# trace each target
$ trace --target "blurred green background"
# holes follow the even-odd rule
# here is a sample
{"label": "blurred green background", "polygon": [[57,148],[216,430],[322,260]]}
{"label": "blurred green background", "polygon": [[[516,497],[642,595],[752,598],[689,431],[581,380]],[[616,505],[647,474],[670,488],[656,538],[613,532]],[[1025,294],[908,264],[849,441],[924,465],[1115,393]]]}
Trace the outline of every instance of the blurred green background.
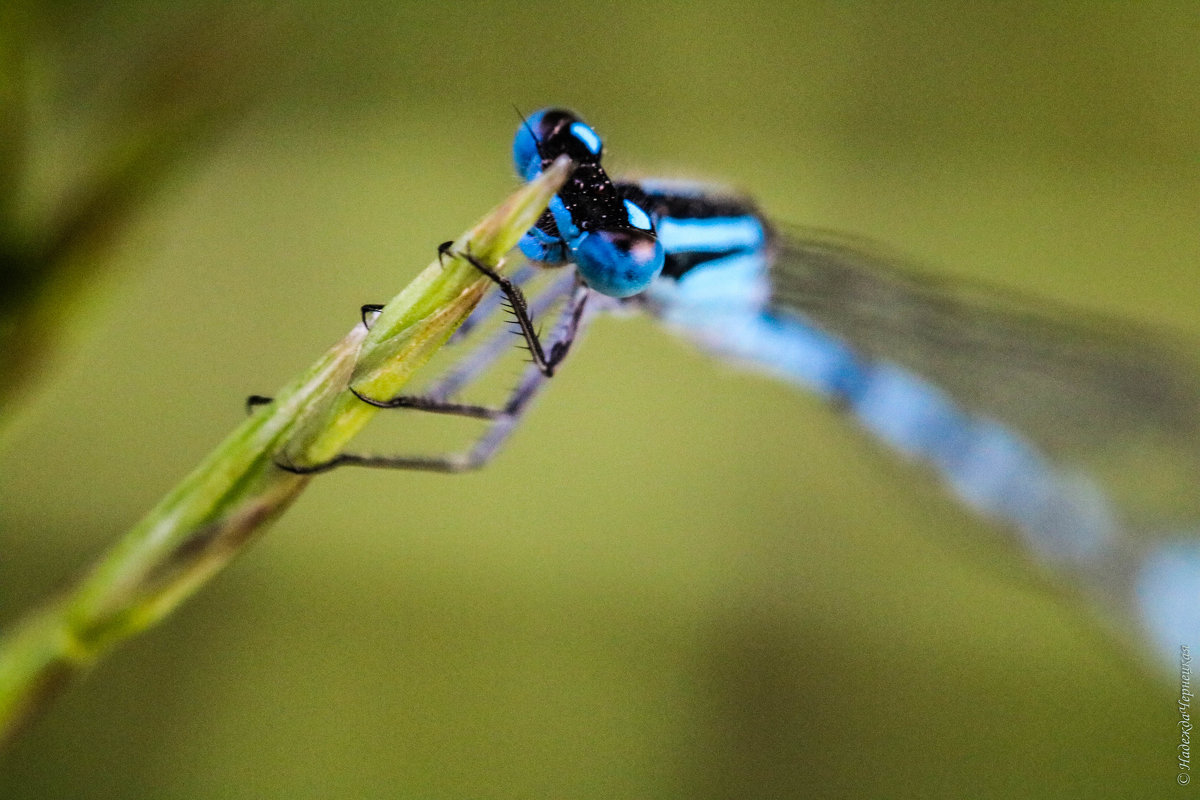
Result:
{"label": "blurred green background", "polygon": [[[945,496],[923,471],[897,462],[816,399],[712,361],[639,318],[598,323],[501,456],[481,474],[452,477],[345,470],[320,478],[265,538],[170,620],[99,665],[1,758],[0,796],[7,797],[1167,797],[1175,788],[1176,688],[1109,635],[1085,606]],[[255,77],[256,99],[215,138],[196,140],[105,246],[87,250],[79,300],[66,291],[47,323],[66,331],[40,354],[0,436],[0,623],[7,623],[83,569],[241,420],[244,395],[272,392],[354,323],[359,304],[389,299],[434,253],[516,186],[507,155],[517,114],[555,103],[575,108],[605,136],[610,170],[714,178],[753,192],[776,218],[854,232],[885,241],[948,274],[971,276],[1200,335],[1195,313],[1200,243],[1200,19],[1195,4],[754,3],[554,4],[295,3],[283,11],[200,3],[27,4],[20,35],[29,167],[17,217],[34,219],[130,133],[123,99],[156,53],[208,35]],[[405,420],[392,418],[365,445],[404,450]]]}

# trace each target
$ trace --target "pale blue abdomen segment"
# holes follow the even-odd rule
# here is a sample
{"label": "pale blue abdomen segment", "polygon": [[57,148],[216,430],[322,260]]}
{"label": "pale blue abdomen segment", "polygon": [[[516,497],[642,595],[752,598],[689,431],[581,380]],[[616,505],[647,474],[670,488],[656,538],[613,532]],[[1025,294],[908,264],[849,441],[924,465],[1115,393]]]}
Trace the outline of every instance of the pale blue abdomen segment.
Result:
{"label": "pale blue abdomen segment", "polygon": [[1190,531],[1187,540],[1181,536],[1178,541],[1159,546],[1142,561],[1136,580],[1136,592],[1140,615],[1144,621],[1151,639],[1172,665],[1178,668],[1182,646],[1189,646],[1194,657],[1200,645],[1200,545],[1195,542],[1195,531]]}
{"label": "pale blue abdomen segment", "polygon": [[937,387],[906,370],[886,362],[864,365],[857,384],[846,386],[845,404],[865,428],[910,459],[923,461],[933,466],[962,500],[981,514],[1017,525],[1033,550],[1046,561],[1094,567],[1104,563],[1117,539],[1120,527],[1104,495],[1088,477],[1051,462],[1025,436],[989,418],[968,413]]}
{"label": "pale blue abdomen segment", "polygon": [[903,456],[932,468],[958,499],[981,515],[1009,526],[1042,564],[1076,574],[1081,584],[1106,604],[1122,608],[1134,618],[1168,660],[1177,659],[1180,644],[1200,645],[1200,549],[1193,531],[1155,543],[1133,535],[1107,493],[1090,476],[1055,457],[1021,431],[986,414],[975,412],[919,373],[889,360],[866,358],[845,341],[808,322],[801,313],[774,309],[765,301],[769,288],[764,254],[740,253],[703,263],[677,279],[662,278],[646,295],[652,311],[671,327],[714,352],[817,393],[845,411],[876,438]]}
{"label": "pale blue abdomen segment", "polygon": [[996,421],[967,411],[938,387],[894,363],[865,361],[849,345],[807,323],[801,316],[765,310],[756,296],[764,290],[751,279],[762,257],[739,256],[708,264],[671,285],[657,285],[650,298],[658,314],[668,323],[716,353],[751,365],[817,393],[850,412],[865,429],[907,458],[931,465],[959,498],[981,514],[1016,526],[1043,560],[1093,568],[1106,559],[1120,529],[1104,494],[1088,479],[1048,460],[1027,438]]}

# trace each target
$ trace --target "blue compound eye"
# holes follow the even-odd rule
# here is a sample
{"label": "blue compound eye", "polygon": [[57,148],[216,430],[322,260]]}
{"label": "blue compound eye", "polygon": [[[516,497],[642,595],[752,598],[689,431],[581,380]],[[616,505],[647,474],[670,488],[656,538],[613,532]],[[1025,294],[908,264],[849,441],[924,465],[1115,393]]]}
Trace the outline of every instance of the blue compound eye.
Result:
{"label": "blue compound eye", "polygon": [[543,163],[564,154],[581,163],[598,163],[602,154],[602,141],[593,129],[581,120],[573,112],[563,109],[550,108],[541,110],[529,116],[518,128],[513,145],[513,159],[517,171],[525,180],[532,180],[541,170]]}
{"label": "blue compound eye", "polygon": [[513,152],[514,164],[518,173],[527,180],[531,180],[541,171],[542,155],[539,149],[539,143],[545,138],[546,132],[543,128],[544,116],[553,109],[542,109],[524,119],[517,129],[513,144]]}
{"label": "blue compound eye", "polygon": [[579,273],[589,286],[600,293],[617,298],[629,297],[644,291],[662,270],[664,262],[664,250],[652,232],[633,229],[617,230],[593,230],[582,235],[570,248]]}

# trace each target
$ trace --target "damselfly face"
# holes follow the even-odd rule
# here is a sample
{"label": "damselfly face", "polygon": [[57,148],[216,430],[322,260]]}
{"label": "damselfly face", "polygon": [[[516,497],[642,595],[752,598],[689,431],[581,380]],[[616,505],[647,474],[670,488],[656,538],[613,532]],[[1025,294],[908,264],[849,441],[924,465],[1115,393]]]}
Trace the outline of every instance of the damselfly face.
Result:
{"label": "damselfly face", "polygon": [[570,111],[545,108],[522,122],[514,139],[513,154],[518,173],[530,180],[560,155],[567,155],[576,163],[575,171],[534,228],[522,239],[521,249],[529,258],[554,265],[572,261],[583,281],[591,288],[607,296],[622,298],[642,293],[662,271],[665,253],[658,241],[650,214],[615,187],[600,162],[604,146],[595,131]]}

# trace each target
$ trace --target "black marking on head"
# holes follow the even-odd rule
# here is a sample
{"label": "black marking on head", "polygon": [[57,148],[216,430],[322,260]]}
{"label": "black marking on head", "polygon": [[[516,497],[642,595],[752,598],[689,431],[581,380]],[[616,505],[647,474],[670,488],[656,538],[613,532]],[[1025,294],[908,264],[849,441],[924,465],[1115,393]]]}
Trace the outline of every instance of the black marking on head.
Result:
{"label": "black marking on head", "polygon": [[571,128],[576,122],[586,124],[573,112],[563,109],[548,109],[539,117],[536,129],[530,129],[543,160],[543,164],[547,165],[559,156],[565,154],[579,164],[599,164],[601,154],[594,153],[584,141]]}

